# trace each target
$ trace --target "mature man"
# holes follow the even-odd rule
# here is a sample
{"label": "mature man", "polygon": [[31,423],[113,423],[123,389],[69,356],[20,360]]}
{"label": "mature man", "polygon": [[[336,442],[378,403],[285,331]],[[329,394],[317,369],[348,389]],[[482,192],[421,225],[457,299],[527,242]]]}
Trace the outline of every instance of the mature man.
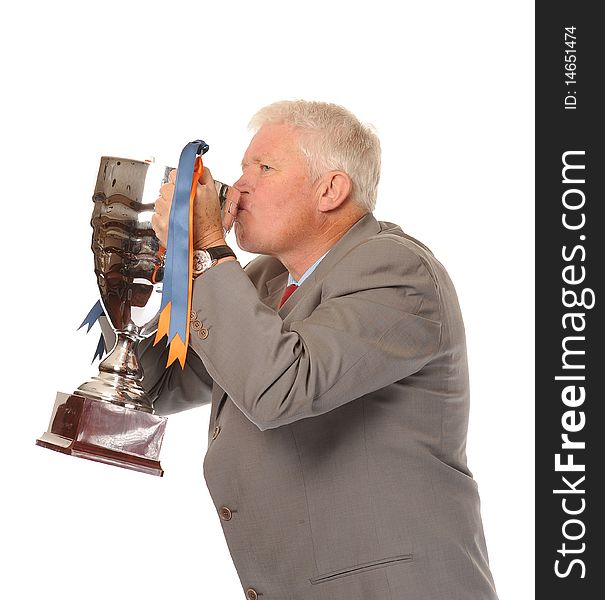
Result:
{"label": "mature man", "polygon": [[[446,271],[425,246],[391,223],[379,222],[372,216],[380,170],[380,146],[376,135],[344,108],[331,104],[298,101],[277,103],[260,110],[251,122],[256,132],[243,158],[241,178],[234,185],[241,193],[234,229],[239,247],[261,255],[243,269],[226,246],[220,211],[210,172],[206,169],[196,197],[195,248],[211,253],[213,261],[194,281],[190,346],[184,371],[176,364],[165,370],[166,350],[147,342],[140,348],[146,384],[161,415],[212,402],[208,448],[204,464],[205,477],[248,600],[480,600],[496,599],[482,528],[477,487],[466,465],[465,447],[469,402],[465,333],[455,292]],[[175,186],[172,182],[163,187],[152,225],[165,243],[170,203]]]}

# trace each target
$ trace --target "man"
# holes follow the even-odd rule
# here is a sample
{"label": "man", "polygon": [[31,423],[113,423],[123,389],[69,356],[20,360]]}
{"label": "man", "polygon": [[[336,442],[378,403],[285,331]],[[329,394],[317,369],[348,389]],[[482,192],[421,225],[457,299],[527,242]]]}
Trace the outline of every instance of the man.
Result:
{"label": "man", "polygon": [[[447,274],[430,250],[391,223],[379,222],[372,216],[380,170],[380,146],[376,135],[342,107],[322,102],[279,102],[262,109],[251,121],[256,133],[243,157],[242,176],[233,186],[242,193],[238,208],[232,205],[228,222],[235,216],[235,233],[239,247],[261,255],[243,269],[227,249],[194,279],[190,344],[186,366],[164,369],[167,351],[147,341],[140,346],[146,385],[160,414],[168,414],[208,402],[212,404],[204,474],[247,600],[492,600],[496,598],[482,528],[477,487],[466,465],[465,447],[469,404],[467,364],[463,325],[454,288]],[[218,201],[210,172],[205,170],[195,201],[195,246],[199,251],[226,246]],[[163,187],[153,220],[154,230],[165,244],[173,181]]]}

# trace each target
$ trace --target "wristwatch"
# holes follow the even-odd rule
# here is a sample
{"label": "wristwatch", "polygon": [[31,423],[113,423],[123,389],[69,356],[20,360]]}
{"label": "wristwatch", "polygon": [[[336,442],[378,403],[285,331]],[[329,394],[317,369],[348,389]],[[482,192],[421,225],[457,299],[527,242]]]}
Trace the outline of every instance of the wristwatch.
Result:
{"label": "wristwatch", "polygon": [[229,246],[221,245],[222,246],[211,247],[207,249],[201,249],[193,251],[193,266],[192,270],[193,278],[197,277],[206,271],[217,263],[219,259],[230,256],[237,257]]}

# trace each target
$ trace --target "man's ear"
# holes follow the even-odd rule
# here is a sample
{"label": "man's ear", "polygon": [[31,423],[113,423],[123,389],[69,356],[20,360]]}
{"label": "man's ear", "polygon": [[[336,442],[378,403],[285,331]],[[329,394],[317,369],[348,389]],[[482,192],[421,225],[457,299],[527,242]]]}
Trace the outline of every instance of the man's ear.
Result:
{"label": "man's ear", "polygon": [[348,174],[342,171],[329,171],[323,175],[318,183],[318,210],[322,212],[329,212],[340,207],[344,202],[352,193],[352,181]]}

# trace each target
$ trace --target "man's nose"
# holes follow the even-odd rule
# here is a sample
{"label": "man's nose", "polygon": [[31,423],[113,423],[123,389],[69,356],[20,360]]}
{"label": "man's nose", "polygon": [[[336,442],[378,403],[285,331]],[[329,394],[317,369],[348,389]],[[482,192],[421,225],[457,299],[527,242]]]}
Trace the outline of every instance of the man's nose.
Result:
{"label": "man's nose", "polygon": [[241,193],[250,192],[252,188],[252,184],[250,180],[250,177],[243,173],[240,177],[232,186],[239,190]]}
{"label": "man's nose", "polygon": [[233,186],[241,192],[243,192],[245,187],[245,178],[243,174],[233,185]]}

